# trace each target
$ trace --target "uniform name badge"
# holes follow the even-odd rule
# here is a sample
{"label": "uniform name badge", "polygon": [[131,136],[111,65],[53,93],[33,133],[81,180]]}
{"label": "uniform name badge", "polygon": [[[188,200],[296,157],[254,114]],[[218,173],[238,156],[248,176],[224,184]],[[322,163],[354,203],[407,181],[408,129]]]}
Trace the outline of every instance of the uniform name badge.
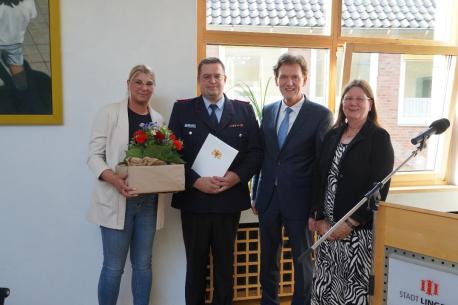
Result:
{"label": "uniform name badge", "polygon": [[229,168],[239,151],[235,149],[227,144],[223,141],[211,134],[208,135],[197,156],[191,168],[202,177],[206,177],[213,176],[223,177]]}

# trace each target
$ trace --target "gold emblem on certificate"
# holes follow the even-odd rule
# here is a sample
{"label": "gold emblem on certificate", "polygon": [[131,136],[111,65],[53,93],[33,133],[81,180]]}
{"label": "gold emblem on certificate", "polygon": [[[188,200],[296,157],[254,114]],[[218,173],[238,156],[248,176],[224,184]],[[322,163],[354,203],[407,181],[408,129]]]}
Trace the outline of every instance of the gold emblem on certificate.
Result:
{"label": "gold emblem on certificate", "polygon": [[218,149],[214,149],[211,153],[212,156],[217,159],[221,159],[222,156],[222,152]]}
{"label": "gold emblem on certificate", "polygon": [[238,153],[238,151],[220,139],[209,133],[198,154],[191,168],[198,174],[203,177],[209,177],[214,176],[223,177],[229,168]]}

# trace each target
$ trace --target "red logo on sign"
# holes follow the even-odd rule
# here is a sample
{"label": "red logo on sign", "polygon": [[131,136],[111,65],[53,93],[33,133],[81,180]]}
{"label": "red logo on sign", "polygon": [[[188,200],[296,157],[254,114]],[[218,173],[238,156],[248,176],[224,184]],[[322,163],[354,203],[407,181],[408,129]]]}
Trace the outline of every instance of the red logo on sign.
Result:
{"label": "red logo on sign", "polygon": [[438,296],[439,294],[439,284],[434,282],[431,280],[422,280],[421,283],[421,291],[426,293],[427,295],[432,296]]}

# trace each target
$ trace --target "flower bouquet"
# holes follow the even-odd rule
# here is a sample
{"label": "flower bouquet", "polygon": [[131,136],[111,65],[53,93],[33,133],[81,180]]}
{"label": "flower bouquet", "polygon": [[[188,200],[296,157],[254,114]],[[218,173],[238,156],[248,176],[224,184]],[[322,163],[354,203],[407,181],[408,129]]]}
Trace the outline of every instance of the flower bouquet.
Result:
{"label": "flower bouquet", "polygon": [[183,142],[174,135],[171,130],[164,126],[159,127],[156,123],[150,123],[146,124],[142,123],[139,130],[134,133],[127,150],[124,162],[128,165],[154,165],[177,164],[184,164],[184,162],[181,158],[179,153],[183,147]]}
{"label": "flower bouquet", "polygon": [[128,173],[127,181],[128,185],[136,189],[135,193],[150,193],[173,192],[184,190],[184,162],[179,155],[183,147],[183,142],[177,138],[166,126],[159,126],[155,123],[142,124],[139,129],[134,133],[127,150],[125,159],[118,165],[116,171],[119,173]]}

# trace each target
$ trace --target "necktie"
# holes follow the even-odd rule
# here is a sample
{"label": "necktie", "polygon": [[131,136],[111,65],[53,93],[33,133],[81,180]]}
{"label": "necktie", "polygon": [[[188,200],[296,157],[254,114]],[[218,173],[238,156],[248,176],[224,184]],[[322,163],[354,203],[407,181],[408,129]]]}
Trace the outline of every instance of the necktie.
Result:
{"label": "necktie", "polygon": [[211,104],[209,107],[211,108],[210,121],[211,125],[213,128],[217,128],[218,124],[218,120],[216,114],[216,109],[219,107],[215,104]]}
{"label": "necktie", "polygon": [[278,132],[278,136],[279,148],[281,149],[286,139],[288,133],[289,125],[289,116],[292,111],[292,109],[288,107],[285,110],[285,115],[280,125]]}

